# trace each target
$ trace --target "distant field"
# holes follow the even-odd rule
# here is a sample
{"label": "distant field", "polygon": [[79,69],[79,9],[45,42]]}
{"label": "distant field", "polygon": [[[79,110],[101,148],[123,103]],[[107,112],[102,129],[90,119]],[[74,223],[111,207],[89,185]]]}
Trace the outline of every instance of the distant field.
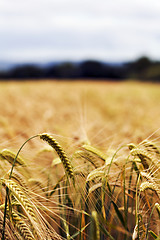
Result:
{"label": "distant field", "polygon": [[[160,143],[160,110],[159,106],[160,100],[160,85],[155,84],[132,82],[77,82],[45,81],[35,82],[0,82],[1,93],[0,98],[0,140],[0,239],[21,240],[63,240],[105,240],[109,239],[116,240],[141,240],[160,239]],[[16,153],[20,148],[20,157]],[[24,144],[22,149],[19,147]],[[29,140],[30,136],[34,138]]]}
{"label": "distant field", "polygon": [[0,123],[1,145],[4,141],[12,139],[18,136],[19,141],[36,133],[40,133],[45,131],[61,135],[68,138],[82,139],[87,137],[95,144],[102,145],[107,143],[115,145],[125,143],[129,141],[139,142],[150,135],[160,127],[160,110],[159,106],[160,100],[160,85],[156,84],[149,84],[133,82],[74,82],[48,81],[32,82],[16,82],[0,83],[1,92],[0,99],[1,112],[0,119]]}

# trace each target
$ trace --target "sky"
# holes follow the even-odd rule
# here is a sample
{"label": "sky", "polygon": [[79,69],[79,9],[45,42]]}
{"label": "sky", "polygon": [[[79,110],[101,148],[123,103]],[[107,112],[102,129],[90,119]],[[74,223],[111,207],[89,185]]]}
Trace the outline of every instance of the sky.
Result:
{"label": "sky", "polygon": [[68,61],[78,61],[86,59],[95,59],[103,61],[117,62],[122,61],[131,61],[142,56],[146,56],[156,60],[160,60],[160,0],[13,0],[0,0],[0,61],[21,62],[40,62],[59,61],[63,60]]}

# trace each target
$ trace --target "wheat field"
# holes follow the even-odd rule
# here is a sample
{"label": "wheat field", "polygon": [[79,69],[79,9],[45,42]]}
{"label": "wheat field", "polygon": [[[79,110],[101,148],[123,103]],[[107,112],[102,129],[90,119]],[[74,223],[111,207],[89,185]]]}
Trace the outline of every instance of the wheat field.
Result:
{"label": "wheat field", "polygon": [[0,213],[0,239],[75,239],[79,240],[130,239],[160,239],[160,143],[160,133],[159,129],[160,117],[160,84],[142,83],[134,81],[124,82],[60,81],[44,81],[6,82],[0,82],[1,93],[0,98],[1,113],[0,118],[0,131],[1,135],[0,148],[0,172],[1,176]]}

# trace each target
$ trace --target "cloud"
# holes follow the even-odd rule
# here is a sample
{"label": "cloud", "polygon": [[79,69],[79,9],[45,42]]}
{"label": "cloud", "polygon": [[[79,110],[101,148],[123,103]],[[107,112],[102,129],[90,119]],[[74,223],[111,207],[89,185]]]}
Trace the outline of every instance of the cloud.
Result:
{"label": "cloud", "polygon": [[160,30],[159,22],[160,22],[160,0],[129,0],[116,0],[112,1],[106,0],[45,0],[13,0],[1,0],[0,5],[0,24],[1,46],[0,44],[1,59],[11,59],[19,61],[33,61],[42,58],[47,60],[68,58],[73,59],[91,57],[98,58],[103,60],[132,59],[141,54],[145,53],[154,58],[160,58],[159,42],[160,36],[159,34]]}

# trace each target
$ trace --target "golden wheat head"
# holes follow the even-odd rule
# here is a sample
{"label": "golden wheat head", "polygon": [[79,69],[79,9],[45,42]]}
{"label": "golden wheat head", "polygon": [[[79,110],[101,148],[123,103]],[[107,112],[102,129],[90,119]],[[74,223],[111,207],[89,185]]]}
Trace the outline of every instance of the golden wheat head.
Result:
{"label": "golden wheat head", "polygon": [[[12,165],[16,156],[16,154],[10,150],[6,149],[3,149],[0,153],[0,158],[1,160],[5,160],[7,161]],[[15,165],[19,165],[26,166],[26,164],[24,160],[20,157],[17,157],[15,164]]]}

